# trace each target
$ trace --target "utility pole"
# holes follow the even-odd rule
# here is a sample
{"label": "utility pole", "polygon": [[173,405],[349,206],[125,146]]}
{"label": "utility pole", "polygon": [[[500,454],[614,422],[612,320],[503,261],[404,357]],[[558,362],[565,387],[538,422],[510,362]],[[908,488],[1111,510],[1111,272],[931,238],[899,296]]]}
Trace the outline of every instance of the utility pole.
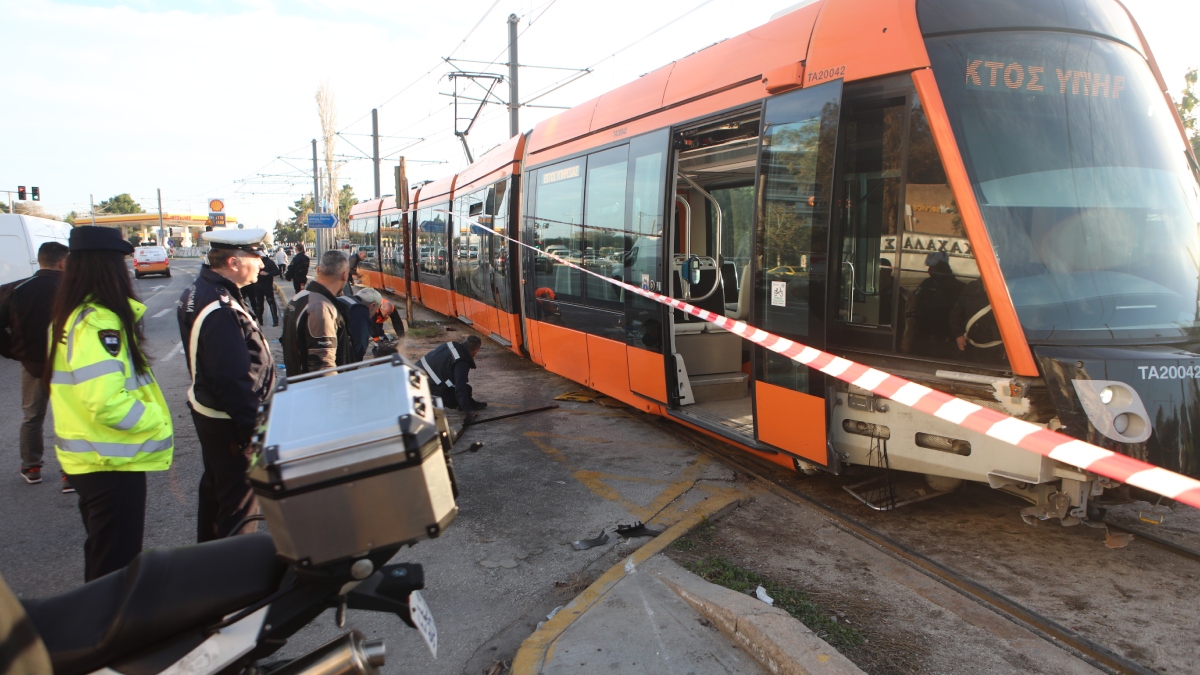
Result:
{"label": "utility pole", "polygon": [[518,49],[517,45],[519,17],[514,13],[508,17],[509,41],[509,77],[510,87],[509,100],[510,122],[510,138],[516,136],[520,133],[519,118],[518,75]]}
{"label": "utility pole", "polygon": [[91,204],[91,225],[94,226],[96,225],[95,220],[95,210],[94,195],[89,195]]}
{"label": "utility pole", "polygon": [[[320,179],[318,166],[317,143],[316,139],[312,139],[313,182],[314,187],[313,192],[313,213],[321,213],[320,194]],[[320,250],[320,234],[318,231],[317,235],[318,261]]]}
{"label": "utility pole", "polygon": [[158,242],[159,245],[165,247],[166,243],[163,231],[163,220],[161,196],[161,188],[157,188],[158,215],[158,235],[159,233]]}
{"label": "utility pole", "polygon": [[413,249],[410,238],[410,217],[409,192],[406,174],[406,157],[400,156],[398,165],[395,169],[396,197],[396,203],[402,214],[401,222],[405,287],[406,321],[411,325],[412,319],[412,258],[411,254]]}
{"label": "utility pole", "polygon": [[374,177],[374,198],[379,199],[381,195],[380,161],[379,138],[378,113],[377,109],[372,109],[371,113],[372,121],[373,155]]}

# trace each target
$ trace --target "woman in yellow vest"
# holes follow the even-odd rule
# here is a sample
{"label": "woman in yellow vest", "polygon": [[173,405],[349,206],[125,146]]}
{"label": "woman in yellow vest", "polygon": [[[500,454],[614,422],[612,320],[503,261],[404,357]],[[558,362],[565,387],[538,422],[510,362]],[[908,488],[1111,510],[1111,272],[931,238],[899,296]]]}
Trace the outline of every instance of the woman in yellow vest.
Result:
{"label": "woman in yellow vest", "polygon": [[169,409],[153,375],[142,347],[143,336],[141,318],[147,308],[136,300],[124,259],[133,250],[116,229],[83,225],[72,229],[69,240],[70,253],[53,308],[47,374],[55,427],[55,444],[58,461],[79,495],[79,506],[87,536],[85,544],[85,580],[89,581],[126,566],[142,549],[146,496],[146,471],[166,471],[172,463],[173,431]]}

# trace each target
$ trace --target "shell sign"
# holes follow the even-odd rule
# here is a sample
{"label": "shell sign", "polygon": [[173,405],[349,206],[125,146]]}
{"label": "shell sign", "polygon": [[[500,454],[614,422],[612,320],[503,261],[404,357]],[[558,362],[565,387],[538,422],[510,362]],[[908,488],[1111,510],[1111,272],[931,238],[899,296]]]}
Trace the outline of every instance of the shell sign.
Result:
{"label": "shell sign", "polygon": [[216,198],[209,200],[209,212],[223,212],[225,205],[223,199]]}

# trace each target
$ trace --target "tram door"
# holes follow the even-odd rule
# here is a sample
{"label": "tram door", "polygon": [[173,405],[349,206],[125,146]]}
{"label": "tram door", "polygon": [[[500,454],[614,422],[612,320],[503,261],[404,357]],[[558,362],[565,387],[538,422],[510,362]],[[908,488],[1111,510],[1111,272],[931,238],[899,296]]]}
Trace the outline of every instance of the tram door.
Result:
{"label": "tram door", "polygon": [[[763,115],[758,182],[758,205],[753,276],[755,284],[751,323],[777,335],[821,349],[826,342],[825,301],[829,258],[828,243],[835,153],[841,112],[842,84],[840,80],[767,100]],[[825,378],[820,372],[768,350],[756,347],[754,384],[756,439],[822,465],[827,465]]]}

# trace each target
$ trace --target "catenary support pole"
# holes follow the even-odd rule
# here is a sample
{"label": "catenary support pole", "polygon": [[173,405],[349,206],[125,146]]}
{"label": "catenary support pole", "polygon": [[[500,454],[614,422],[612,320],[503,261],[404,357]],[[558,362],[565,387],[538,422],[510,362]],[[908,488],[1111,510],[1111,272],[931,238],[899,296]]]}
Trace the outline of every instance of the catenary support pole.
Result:
{"label": "catenary support pole", "polygon": [[510,86],[509,99],[510,125],[510,138],[516,136],[520,133],[519,118],[518,69],[518,48],[517,44],[518,36],[517,28],[520,18],[514,13],[508,17],[509,42],[509,82]]}
{"label": "catenary support pole", "polygon": [[374,179],[374,198],[378,200],[381,196],[380,159],[378,113],[377,109],[372,109],[371,113],[372,121],[373,155]]}
{"label": "catenary support pole", "polygon": [[[317,143],[316,139],[312,139],[313,182],[313,213],[321,213],[320,187],[320,177],[318,165]],[[318,261],[322,252],[322,241],[321,232],[318,230],[315,243],[317,251],[316,250]]]}
{"label": "catenary support pole", "polygon": [[158,216],[158,245],[165,247],[166,245],[166,239],[164,235],[161,193],[161,188],[157,188]]}
{"label": "catenary support pole", "polygon": [[409,224],[410,220],[415,223],[415,217],[411,217],[410,211],[408,182],[406,175],[406,158],[401,155],[396,168],[396,203],[402,214],[401,219],[403,255],[405,290],[406,320],[410,326],[413,319],[412,310],[412,248]]}

